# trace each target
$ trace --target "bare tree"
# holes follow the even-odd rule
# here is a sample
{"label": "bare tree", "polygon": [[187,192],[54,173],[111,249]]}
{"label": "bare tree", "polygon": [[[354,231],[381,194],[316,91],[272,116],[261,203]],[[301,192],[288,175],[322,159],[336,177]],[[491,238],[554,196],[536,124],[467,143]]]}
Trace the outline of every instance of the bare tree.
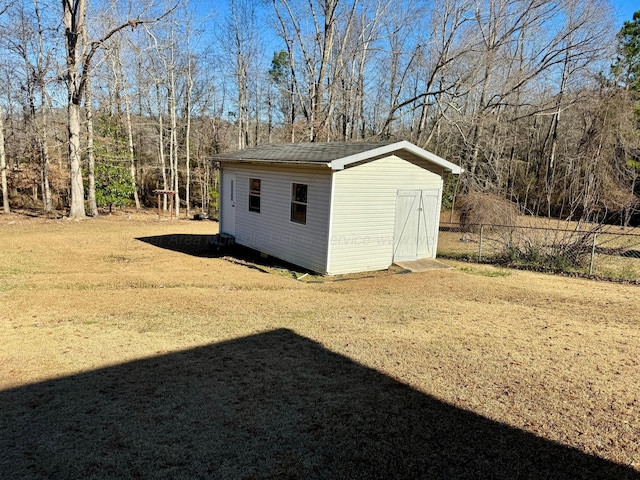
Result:
{"label": "bare tree", "polygon": [[65,29],[65,43],[67,54],[67,69],[68,107],[68,139],[71,191],[70,216],[80,218],[85,217],[84,194],[81,166],[80,126],[80,107],[86,81],[82,82],[83,73],[88,76],[88,64],[83,64],[83,46],[81,42],[81,36],[86,20],[86,0],[62,0],[63,18]]}
{"label": "bare tree", "polygon": [[[4,113],[0,102],[0,185],[2,189],[3,210],[6,214],[10,213],[10,208],[7,175],[7,167],[5,147],[4,118]],[[9,7],[9,4],[4,4],[0,10],[0,15],[3,15]]]}
{"label": "bare tree", "polygon": [[81,218],[86,216],[84,204],[84,197],[81,164],[80,123],[80,110],[85,89],[91,70],[91,62],[98,49],[115,34],[128,27],[134,28],[142,24],[157,21],[170,13],[173,9],[154,20],[131,19],[111,29],[101,38],[88,44],[82,43],[82,33],[86,26],[86,0],[62,0],[63,22],[65,30],[66,64],[66,76],[68,96],[68,139],[71,188],[70,217]]}
{"label": "bare tree", "polygon": [[[170,103],[165,104],[163,100],[165,97],[162,91],[169,91],[169,87],[166,82],[167,75],[169,68],[169,62],[166,57],[166,49],[171,48],[168,41],[159,38],[159,35],[148,28],[145,31],[148,42],[148,48],[140,51],[138,60],[142,65],[142,58],[146,50],[148,52],[146,56],[148,60],[145,70],[145,77],[152,80],[152,88],[155,93],[155,105],[151,105],[151,101],[149,98],[149,115],[156,117],[157,145],[157,157],[158,165],[162,178],[162,190],[169,191],[173,185],[167,173],[165,111],[170,110]],[[163,210],[167,211],[167,203],[168,199],[166,194],[162,195]]]}
{"label": "bare tree", "polygon": [[174,201],[175,215],[179,218],[180,207],[179,186],[179,163],[178,150],[177,127],[176,70],[176,54],[177,48],[175,35],[176,34],[173,22],[171,22],[170,33],[169,62],[168,61],[169,71],[168,93],[170,126],[170,134],[169,151],[170,163],[171,185],[174,192],[175,202]]}
{"label": "bare tree", "polygon": [[[303,68],[303,75],[307,91],[303,93],[298,76],[294,74],[292,78],[307,122],[309,141],[317,141],[320,134],[325,134],[334,104],[326,99],[331,96],[331,89],[325,96],[326,83],[336,83],[337,78],[329,79],[334,50],[339,13],[338,12],[339,0],[327,0],[317,4],[311,0],[293,6],[288,0],[278,2],[273,0],[273,6],[279,22],[279,33],[287,45],[292,72],[295,72],[294,65],[295,60],[293,44],[297,46],[295,50],[300,52]],[[347,18],[352,19],[357,1],[352,0],[346,10]],[[310,17],[312,21],[309,33],[303,30],[303,20]]]}
{"label": "bare tree", "polygon": [[30,162],[30,168],[40,179],[33,184],[34,200],[37,199],[38,183],[42,193],[43,211],[50,212],[52,208],[49,175],[48,120],[48,96],[47,91],[49,78],[53,71],[52,60],[53,52],[45,52],[45,28],[42,21],[40,7],[37,0],[33,0],[31,11],[26,1],[17,5],[10,12],[6,35],[3,43],[9,53],[20,59],[22,64],[21,73],[18,77],[22,98],[25,140],[29,146],[30,156],[34,161]]}
{"label": "bare tree", "polygon": [[256,12],[257,4],[255,0],[229,0],[229,11],[224,22],[224,34],[219,37],[222,42],[228,63],[234,66],[231,70],[235,83],[237,110],[234,114],[237,125],[237,145],[239,149],[249,146],[251,142],[249,133],[250,125],[251,97],[252,87],[256,88],[258,70],[257,66],[259,51],[258,38],[259,28],[257,24]]}
{"label": "bare tree", "polygon": [[2,191],[3,206],[3,210],[6,214],[10,213],[9,195],[7,177],[7,168],[5,148],[4,123],[4,114],[0,103],[0,175]]}
{"label": "bare tree", "polygon": [[185,187],[186,216],[189,217],[190,213],[190,209],[191,193],[190,189],[191,179],[191,143],[192,105],[194,82],[194,60],[188,51],[187,62],[187,69],[186,74],[187,86],[185,100],[185,114],[186,118],[185,137],[185,166],[186,170]]}
{"label": "bare tree", "polygon": [[[87,174],[88,180],[88,193],[87,197],[90,215],[95,216],[99,215],[96,198],[95,177],[96,158],[95,160],[94,141],[93,108],[91,84],[91,76],[87,76],[85,84],[85,94],[84,101],[86,118],[87,140],[86,150],[88,163],[88,170]],[[82,40],[85,46],[89,43],[87,26],[85,21],[82,27]]]}
{"label": "bare tree", "polygon": [[49,176],[50,168],[50,158],[48,144],[48,103],[47,88],[45,80],[45,76],[49,60],[45,54],[44,35],[44,27],[38,2],[38,0],[34,0],[34,11],[37,23],[37,33],[38,42],[36,66],[38,85],[40,92],[41,114],[41,122],[38,129],[39,137],[39,148],[41,157],[42,169],[42,191],[43,209],[45,213],[51,212],[53,208],[52,202]]}

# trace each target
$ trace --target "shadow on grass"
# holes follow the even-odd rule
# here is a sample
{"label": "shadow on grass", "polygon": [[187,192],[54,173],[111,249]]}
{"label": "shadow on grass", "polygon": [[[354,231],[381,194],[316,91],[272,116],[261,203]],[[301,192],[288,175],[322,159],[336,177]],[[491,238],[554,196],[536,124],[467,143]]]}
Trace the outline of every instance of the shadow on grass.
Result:
{"label": "shadow on grass", "polygon": [[211,258],[223,256],[226,253],[222,250],[217,250],[212,247],[212,243],[214,239],[215,235],[170,234],[164,235],[136,238],[136,240],[164,249],[199,257]]}
{"label": "shadow on grass", "polygon": [[544,478],[625,479],[638,478],[637,472],[495,422],[444,403],[326,349],[319,344],[285,329],[281,329],[182,352],[173,353],[0,392],[0,478],[210,478],[363,479]]}
{"label": "shadow on grass", "polygon": [[172,234],[137,238],[136,240],[164,249],[204,258],[224,258],[262,271],[261,267],[285,269],[295,272],[310,272],[303,268],[270,256],[261,256],[260,252],[237,244],[216,248],[212,245],[215,235]]}

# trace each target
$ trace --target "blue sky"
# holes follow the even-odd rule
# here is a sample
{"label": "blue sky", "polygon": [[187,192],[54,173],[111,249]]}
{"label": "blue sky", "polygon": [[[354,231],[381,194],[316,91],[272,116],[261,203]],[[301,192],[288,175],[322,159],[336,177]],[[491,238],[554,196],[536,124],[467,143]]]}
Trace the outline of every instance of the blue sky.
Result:
{"label": "blue sky", "polygon": [[[615,20],[618,27],[622,27],[623,21],[632,20],[634,12],[640,10],[640,0],[610,0],[613,10]],[[195,4],[197,11],[210,11],[213,6],[213,11],[219,13],[227,8],[227,2],[222,2],[214,0],[197,0],[191,4]]]}
{"label": "blue sky", "polygon": [[[640,10],[640,0],[610,0],[613,10],[617,25],[621,27],[624,21],[632,19],[634,12]],[[221,11],[227,8],[227,2],[221,2],[214,0],[200,0],[193,3],[198,11],[205,10],[209,11],[213,5],[214,11],[216,10]]]}
{"label": "blue sky", "polygon": [[624,22],[628,20],[632,20],[634,12],[640,10],[640,0],[610,0],[613,7],[616,20],[616,24],[621,27]]}

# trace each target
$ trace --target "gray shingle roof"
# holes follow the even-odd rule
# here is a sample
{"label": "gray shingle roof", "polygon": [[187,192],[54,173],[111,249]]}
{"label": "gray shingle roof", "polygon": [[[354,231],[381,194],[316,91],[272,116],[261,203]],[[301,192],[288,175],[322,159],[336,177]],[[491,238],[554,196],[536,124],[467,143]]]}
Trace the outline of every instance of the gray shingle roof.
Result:
{"label": "gray shingle roof", "polygon": [[386,142],[363,142],[349,143],[345,142],[321,143],[306,143],[271,145],[267,145],[244,149],[238,151],[214,155],[210,158],[215,161],[230,161],[276,163],[311,164],[324,164],[334,170],[340,170],[351,164],[370,160],[402,151],[406,152],[452,173],[459,174],[463,171],[460,167],[407,141],[394,142],[388,141]]}
{"label": "gray shingle roof", "polygon": [[328,163],[334,160],[365,152],[373,149],[391,144],[396,142],[389,141],[387,142],[366,142],[350,143],[342,142],[320,143],[305,143],[270,145],[265,145],[232,152],[213,155],[212,159],[217,161],[234,160],[285,162],[316,163]]}

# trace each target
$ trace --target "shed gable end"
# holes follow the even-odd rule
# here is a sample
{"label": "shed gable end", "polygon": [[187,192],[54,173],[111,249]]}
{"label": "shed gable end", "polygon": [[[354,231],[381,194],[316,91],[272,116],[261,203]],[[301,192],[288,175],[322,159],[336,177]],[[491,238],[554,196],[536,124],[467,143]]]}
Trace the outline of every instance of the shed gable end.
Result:
{"label": "shed gable end", "polygon": [[434,189],[441,193],[442,189],[442,177],[397,156],[391,156],[345,169],[334,173],[334,180],[330,246],[328,273],[337,274],[361,271],[387,269],[393,261],[393,252],[395,225],[396,197],[399,189],[413,190]]}

